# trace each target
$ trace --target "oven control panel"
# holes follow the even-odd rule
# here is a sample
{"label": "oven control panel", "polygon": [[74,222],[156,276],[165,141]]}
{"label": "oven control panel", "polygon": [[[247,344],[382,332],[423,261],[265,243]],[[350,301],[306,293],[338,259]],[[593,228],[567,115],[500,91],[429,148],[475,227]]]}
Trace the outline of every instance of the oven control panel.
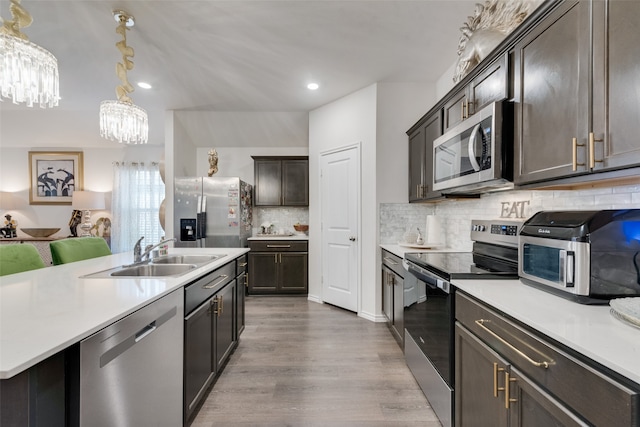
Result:
{"label": "oven control panel", "polygon": [[505,235],[516,236],[518,235],[518,226],[516,225],[493,224],[492,224],[490,232],[493,234]]}
{"label": "oven control panel", "polygon": [[503,245],[517,247],[518,243],[518,235],[523,221],[507,220],[472,220],[470,236],[472,241],[493,243]]}

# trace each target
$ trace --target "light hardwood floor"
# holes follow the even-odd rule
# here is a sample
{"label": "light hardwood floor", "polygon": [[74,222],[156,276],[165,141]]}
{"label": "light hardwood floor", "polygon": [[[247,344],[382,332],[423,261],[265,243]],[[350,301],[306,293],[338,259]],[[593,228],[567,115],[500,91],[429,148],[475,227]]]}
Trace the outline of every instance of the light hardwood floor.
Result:
{"label": "light hardwood floor", "polygon": [[238,347],[192,423],[192,427],[217,426],[293,426],[395,427],[406,426],[439,427],[439,422],[405,363],[402,352],[385,325],[358,318],[355,314],[335,307],[310,302],[304,297],[248,297],[246,304],[246,326]]}

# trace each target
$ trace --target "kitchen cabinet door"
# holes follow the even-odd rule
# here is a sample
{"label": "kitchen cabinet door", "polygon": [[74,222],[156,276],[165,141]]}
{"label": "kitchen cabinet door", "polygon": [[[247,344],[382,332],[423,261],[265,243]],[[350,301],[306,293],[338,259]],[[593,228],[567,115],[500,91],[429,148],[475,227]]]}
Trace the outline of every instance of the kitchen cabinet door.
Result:
{"label": "kitchen cabinet door", "polygon": [[468,113],[468,117],[479,111],[484,107],[494,102],[506,99],[508,95],[508,89],[507,70],[508,66],[507,55],[505,54],[497,59],[475,77],[469,85],[469,91],[468,96],[469,100]]}
{"label": "kitchen cabinet door", "polygon": [[254,202],[256,206],[277,206],[281,205],[282,191],[282,169],[280,160],[271,160],[261,159],[259,160],[254,160],[255,184],[254,189],[255,193]]}
{"label": "kitchen cabinet door", "polygon": [[433,190],[433,141],[437,138],[442,135],[442,117],[440,109],[422,121],[424,122],[409,135],[409,202],[416,202],[434,199],[441,197],[441,193]]}
{"label": "kitchen cabinet door", "polygon": [[382,311],[387,320],[387,324],[389,328],[391,328],[393,316],[393,288],[392,275],[391,270],[383,266],[382,271]]}
{"label": "kitchen cabinet door", "polygon": [[583,421],[545,391],[534,383],[521,372],[512,366],[510,367],[509,394],[509,423],[511,427],[536,427],[543,426],[582,427],[586,427],[590,425]]}
{"label": "kitchen cabinet door", "polygon": [[402,348],[404,348],[404,279],[395,273],[391,273],[391,277],[393,297],[393,314],[391,328],[392,333]]}
{"label": "kitchen cabinet door", "polygon": [[595,171],[640,165],[640,145],[638,141],[638,123],[640,119],[640,97],[637,84],[637,80],[640,75],[640,45],[637,40],[638,28],[640,21],[640,2],[611,0],[593,2],[594,18],[594,80],[594,104],[593,108],[594,158],[592,165]]}
{"label": "kitchen cabinet door", "polygon": [[467,88],[465,87],[458,92],[454,94],[448,102],[446,102],[443,108],[443,133],[460,123],[469,116],[468,110],[469,106],[469,101]]}
{"label": "kitchen cabinet door", "polygon": [[458,323],[456,323],[455,330],[455,427],[479,426],[508,427],[508,412],[505,407],[504,392],[504,373],[508,366],[507,362]]}
{"label": "kitchen cabinet door", "polygon": [[238,340],[245,327],[245,295],[248,282],[248,276],[246,271],[237,277],[236,294],[236,340]]}
{"label": "kitchen cabinet door", "polygon": [[278,253],[270,253],[250,252],[249,257],[249,294],[262,293],[272,293],[277,291],[278,277]]}
{"label": "kitchen cabinet door", "polygon": [[309,169],[308,160],[282,160],[282,205],[287,206],[309,206]]}
{"label": "kitchen cabinet door", "polygon": [[[515,157],[514,180],[517,185],[589,172],[586,160],[589,110],[589,66],[590,62],[589,3],[572,1],[562,4],[515,46],[515,86],[514,90],[515,110]],[[574,159],[574,137],[576,142]]]}
{"label": "kitchen cabinet door", "polygon": [[236,287],[236,279],[227,285],[217,293],[215,297],[214,312],[215,317],[214,321],[215,325],[215,363],[216,371],[220,371],[236,345],[235,334],[234,312]]}
{"label": "kitchen cabinet door", "polygon": [[423,126],[420,126],[411,133],[408,138],[409,148],[409,179],[408,198],[409,202],[414,202],[422,200],[425,186],[426,163],[427,153],[426,155],[427,146],[425,138],[425,130]]}
{"label": "kitchen cabinet door", "polygon": [[284,252],[279,254],[279,289],[286,293],[306,293],[308,286],[308,253]]}
{"label": "kitchen cabinet door", "polygon": [[213,354],[214,343],[212,300],[208,300],[185,318],[184,377],[184,402],[185,420],[189,418],[194,411],[200,399],[213,379],[216,372]]}

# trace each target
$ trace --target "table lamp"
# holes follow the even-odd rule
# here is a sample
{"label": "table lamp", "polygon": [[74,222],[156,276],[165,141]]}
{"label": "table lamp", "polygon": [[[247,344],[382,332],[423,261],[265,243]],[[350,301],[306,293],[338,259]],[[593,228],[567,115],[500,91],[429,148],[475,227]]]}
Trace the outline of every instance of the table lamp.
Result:
{"label": "table lamp", "polygon": [[103,193],[88,191],[74,191],[72,195],[72,207],[76,210],[80,210],[84,212],[84,220],[81,226],[82,232],[80,236],[83,237],[90,237],[92,225],[90,216],[91,214],[90,210],[101,210],[105,208],[105,201]]}

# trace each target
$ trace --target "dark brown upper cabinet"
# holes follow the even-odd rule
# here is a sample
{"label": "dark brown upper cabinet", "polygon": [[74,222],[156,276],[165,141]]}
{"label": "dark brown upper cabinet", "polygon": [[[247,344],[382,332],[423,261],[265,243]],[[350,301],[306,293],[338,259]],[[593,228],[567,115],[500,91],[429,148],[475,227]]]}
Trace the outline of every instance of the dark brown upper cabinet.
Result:
{"label": "dark brown upper cabinet", "polygon": [[255,206],[294,206],[301,207],[309,205],[309,165],[307,156],[290,156],[282,157],[260,156],[252,156],[254,160],[255,195],[254,200]]}
{"label": "dark brown upper cabinet", "polygon": [[623,178],[638,173],[630,168],[640,166],[640,147],[637,136],[637,125],[640,110],[634,79],[640,72],[640,44],[636,43],[637,26],[640,21],[640,3],[625,1],[570,1],[562,4],[515,46],[515,157],[514,180],[517,185],[539,186],[582,183],[611,178]]}

